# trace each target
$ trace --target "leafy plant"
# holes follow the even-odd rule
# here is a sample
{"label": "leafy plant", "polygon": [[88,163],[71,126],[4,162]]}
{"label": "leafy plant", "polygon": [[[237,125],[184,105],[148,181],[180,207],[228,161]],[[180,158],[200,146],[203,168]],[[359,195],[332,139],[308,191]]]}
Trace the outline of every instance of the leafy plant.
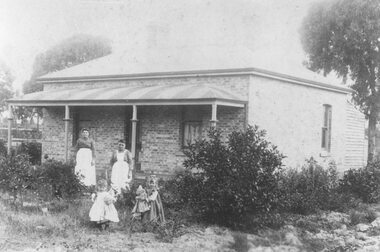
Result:
{"label": "leafy plant", "polygon": [[374,203],[379,201],[380,197],[380,160],[375,160],[377,161],[372,162],[366,167],[359,169],[351,169],[345,172],[343,177],[340,181],[340,192],[345,194],[349,194],[355,197],[360,199],[366,203]]}
{"label": "leafy plant", "polygon": [[6,142],[4,140],[0,139],[0,158],[1,156],[4,157],[7,155],[7,151]]}
{"label": "leafy plant", "polygon": [[82,193],[88,189],[81,183],[80,179],[74,172],[74,165],[54,160],[48,160],[38,167],[38,190],[40,195],[46,193],[45,198],[53,197],[58,198],[74,198]]}
{"label": "leafy plant", "polygon": [[199,140],[185,151],[187,158],[184,163],[186,171],[177,178],[180,184],[179,191],[184,203],[188,203],[198,216],[204,220],[233,227],[244,226],[244,221],[247,216],[263,213],[269,213],[277,205],[277,180],[284,156],[269,142],[265,138],[265,131],[259,130],[257,126],[249,126],[246,131],[236,131],[230,134],[226,143],[223,142],[220,131],[211,129],[208,134],[208,139]]}
{"label": "leafy plant", "polygon": [[317,163],[315,159],[311,158],[306,160],[306,164],[299,170],[295,169],[288,169],[282,173],[279,185],[280,183],[281,204],[284,210],[300,214],[308,214],[314,212],[319,209],[330,209],[335,207],[334,198],[336,201],[336,191],[338,184],[336,169],[335,164],[331,163],[328,169],[325,169]]}
{"label": "leafy plant", "polygon": [[17,149],[17,153],[23,153],[28,155],[30,159],[28,160],[34,165],[41,164],[42,146],[42,144],[37,142],[22,142],[21,145],[19,145]]}
{"label": "leafy plant", "polygon": [[11,155],[4,157],[0,157],[0,188],[5,191],[11,194],[15,204],[17,197],[22,199],[23,193],[28,189],[32,188],[36,183],[36,175],[35,171],[31,166],[28,155],[23,154],[18,155]]}

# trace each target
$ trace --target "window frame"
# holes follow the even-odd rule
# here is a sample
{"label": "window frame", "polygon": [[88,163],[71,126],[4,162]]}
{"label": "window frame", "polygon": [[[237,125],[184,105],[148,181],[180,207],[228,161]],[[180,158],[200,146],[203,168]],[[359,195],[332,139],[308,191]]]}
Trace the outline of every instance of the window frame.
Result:
{"label": "window frame", "polygon": [[203,129],[202,121],[200,120],[186,120],[188,121],[183,121],[182,126],[182,148],[187,148],[196,141],[194,140],[190,143],[187,141],[186,130],[186,126],[189,125],[194,125],[197,127],[199,127],[198,134],[194,139],[195,139],[200,140],[202,137],[202,127]]}
{"label": "window frame", "polygon": [[321,130],[321,148],[328,153],[331,152],[331,148],[332,128],[332,106],[329,104],[323,104],[323,122]]}

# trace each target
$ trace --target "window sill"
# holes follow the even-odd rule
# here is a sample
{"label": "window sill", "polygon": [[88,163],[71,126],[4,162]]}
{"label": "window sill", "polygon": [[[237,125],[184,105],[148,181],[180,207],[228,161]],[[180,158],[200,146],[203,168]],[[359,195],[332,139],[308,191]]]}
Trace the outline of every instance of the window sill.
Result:
{"label": "window sill", "polygon": [[185,156],[184,152],[182,151],[177,151],[175,154],[175,156],[180,157]]}
{"label": "window sill", "polygon": [[320,157],[331,157],[331,153],[325,150],[324,150],[320,152]]}

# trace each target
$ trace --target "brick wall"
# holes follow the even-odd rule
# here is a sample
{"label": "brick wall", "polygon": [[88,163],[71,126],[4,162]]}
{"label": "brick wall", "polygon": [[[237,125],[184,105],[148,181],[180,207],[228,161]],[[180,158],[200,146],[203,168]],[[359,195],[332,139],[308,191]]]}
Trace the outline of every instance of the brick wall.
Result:
{"label": "brick wall", "polygon": [[181,123],[180,118],[181,108],[178,106],[159,106],[155,107],[144,107],[138,111],[138,117],[140,121],[141,139],[142,148],[140,154],[141,170],[145,172],[152,171],[163,173],[168,173],[174,169],[178,169],[181,164],[181,160],[183,159],[183,155],[181,151],[180,136],[180,131]]}
{"label": "brick wall", "polygon": [[[124,139],[125,111],[125,107],[90,107],[88,108],[76,108],[80,115],[80,120],[86,122],[85,127],[89,128],[91,136],[95,141],[96,153],[96,168],[102,170],[109,167],[109,162],[112,150],[116,148],[118,139]],[[42,129],[43,134],[42,139],[43,145],[42,149],[43,155],[47,154],[51,158],[62,160],[64,159],[64,107],[51,107],[44,109],[44,121]],[[73,140],[73,121],[71,120],[69,124],[69,135],[70,159],[75,160],[75,155],[74,149],[72,146],[76,143]]]}
{"label": "brick wall", "polygon": [[[141,133],[142,149],[140,155],[142,171],[149,172],[170,173],[183,167],[183,162],[185,157],[182,151],[182,122],[187,119],[183,117],[183,112],[184,106],[157,106],[153,107],[144,107],[139,110],[139,118],[141,125]],[[217,116],[218,119],[217,128],[221,130],[224,137],[232,130],[237,129],[243,129],[245,120],[244,113],[244,109],[240,108],[234,108],[219,106]],[[199,118],[202,122],[202,134],[205,138],[210,125],[211,113],[211,106],[192,106],[197,111]]]}
{"label": "brick wall", "polygon": [[[64,141],[65,137],[64,124],[63,117],[64,119],[64,107],[50,107],[43,110],[44,121],[41,128],[42,132],[42,157],[47,154],[49,158],[53,158],[59,160],[63,160],[65,153],[65,145]],[[72,125],[70,122],[69,135],[69,147],[72,143]]]}
{"label": "brick wall", "polygon": [[[211,112],[211,106],[139,106],[138,111],[139,129],[140,133],[141,149],[139,153],[139,162],[141,162],[141,171],[148,173],[152,172],[162,174],[171,174],[176,170],[181,169],[185,157],[182,151],[182,123],[184,119],[183,114],[184,109],[194,109],[202,122],[202,133],[205,137],[210,126]],[[117,140],[126,138],[125,131],[126,123],[130,123],[131,116],[129,107],[91,107],[87,108],[72,108],[72,112],[80,113],[80,120],[85,122],[85,127],[89,128],[91,137],[96,141],[96,166],[98,175],[104,171],[104,169],[109,167],[109,161],[112,150],[117,149]],[[44,110],[43,141],[43,155],[48,153],[49,157],[62,160],[64,156],[64,110],[63,108],[49,108]],[[222,130],[224,138],[232,129],[243,129],[245,120],[244,117],[245,113],[243,108],[233,108],[221,106],[218,109],[218,122],[217,127]],[[69,133],[69,147],[73,144],[72,138],[73,134],[73,121],[70,121]],[[70,158],[75,160],[75,154],[72,148]]]}

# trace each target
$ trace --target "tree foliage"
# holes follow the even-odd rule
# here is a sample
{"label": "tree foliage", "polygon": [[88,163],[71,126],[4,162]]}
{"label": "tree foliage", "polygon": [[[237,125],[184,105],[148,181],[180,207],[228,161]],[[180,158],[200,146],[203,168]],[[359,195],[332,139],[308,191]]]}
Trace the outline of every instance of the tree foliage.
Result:
{"label": "tree foliage", "polygon": [[9,68],[4,62],[0,61],[0,112],[4,111],[6,108],[6,100],[12,97],[13,96],[12,85],[14,78]]}
{"label": "tree foliage", "polygon": [[374,131],[376,127],[376,123],[380,109],[380,97],[379,84],[380,72],[379,68],[380,64],[380,56],[379,52],[380,42],[380,0],[335,0],[317,3],[313,6],[304,20],[301,30],[302,44],[308,56],[307,65],[311,70],[321,72],[327,74],[333,71],[345,80],[348,78],[352,79],[353,99],[369,119],[369,129],[370,133],[369,150],[369,161],[373,159]]}
{"label": "tree foliage", "polygon": [[107,55],[111,53],[111,49],[110,42],[105,38],[98,36],[79,34],[64,40],[43,53],[38,54],[35,59],[33,66],[33,72],[30,80],[24,83],[23,88],[24,93],[28,93],[40,91],[42,90],[42,84],[36,82],[36,78],[43,75],[70,67]]}

